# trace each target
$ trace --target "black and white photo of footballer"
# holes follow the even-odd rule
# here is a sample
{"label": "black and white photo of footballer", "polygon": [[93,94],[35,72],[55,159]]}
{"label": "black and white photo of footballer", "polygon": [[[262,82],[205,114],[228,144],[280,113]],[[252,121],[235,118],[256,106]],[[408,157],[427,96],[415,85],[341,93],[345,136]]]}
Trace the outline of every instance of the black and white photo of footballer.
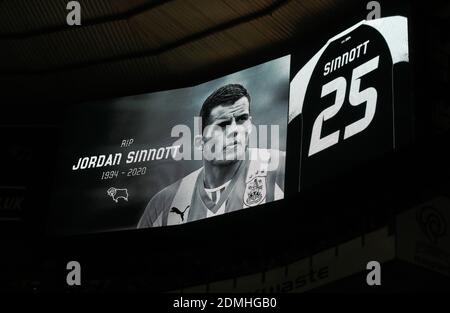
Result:
{"label": "black and white photo of footballer", "polygon": [[61,137],[63,141],[60,148],[54,187],[52,191],[51,210],[52,232],[59,234],[79,234],[116,231],[184,223],[260,205],[284,198],[284,164],[286,147],[289,102],[290,54],[191,86],[82,103],[68,107]]}
{"label": "black and white photo of footballer", "polygon": [[246,88],[240,84],[231,83],[222,86],[211,93],[203,103],[200,112],[202,129],[199,136],[194,139],[194,148],[202,150],[203,160],[203,166],[163,189],[151,198],[137,226],[139,228],[175,225],[207,218],[282,199],[284,194],[285,152],[273,149],[249,148],[249,139],[253,124],[251,115],[252,99]]}

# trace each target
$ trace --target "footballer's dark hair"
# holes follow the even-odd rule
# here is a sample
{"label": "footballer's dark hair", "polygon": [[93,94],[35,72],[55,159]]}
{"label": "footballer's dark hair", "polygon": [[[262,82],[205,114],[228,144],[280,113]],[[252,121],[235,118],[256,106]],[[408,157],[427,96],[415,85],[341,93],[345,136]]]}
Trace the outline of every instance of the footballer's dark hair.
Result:
{"label": "footballer's dark hair", "polygon": [[243,97],[247,97],[250,105],[251,100],[250,96],[246,88],[239,84],[228,84],[216,90],[210,95],[207,98],[204,102],[200,111],[200,115],[202,120],[202,132],[208,124],[208,120],[211,112],[215,107],[221,105],[225,106],[234,104],[235,102]]}

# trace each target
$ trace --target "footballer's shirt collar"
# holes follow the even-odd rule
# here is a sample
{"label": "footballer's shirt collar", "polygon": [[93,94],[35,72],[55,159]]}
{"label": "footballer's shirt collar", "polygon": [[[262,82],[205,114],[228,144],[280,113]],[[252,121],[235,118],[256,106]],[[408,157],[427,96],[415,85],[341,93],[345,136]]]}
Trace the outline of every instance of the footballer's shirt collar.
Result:
{"label": "footballer's shirt collar", "polygon": [[225,189],[220,195],[220,199],[216,202],[210,198],[205,190],[204,185],[204,168],[198,176],[195,189],[195,192],[203,203],[206,208],[215,214],[223,204],[229,197],[230,194],[235,188],[236,183],[242,178],[242,176],[246,174],[246,170],[248,167],[249,159],[247,158],[242,161],[236,173],[230,182]]}
{"label": "footballer's shirt collar", "polygon": [[205,190],[210,199],[215,203],[219,202],[220,196],[229,184],[232,181],[230,180],[218,187],[214,188],[206,188],[205,186]]}

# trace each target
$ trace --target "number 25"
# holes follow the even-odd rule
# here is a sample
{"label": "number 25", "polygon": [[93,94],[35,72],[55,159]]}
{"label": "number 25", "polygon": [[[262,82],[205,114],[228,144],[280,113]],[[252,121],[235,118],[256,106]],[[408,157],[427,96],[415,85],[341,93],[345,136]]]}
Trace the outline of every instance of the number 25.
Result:
{"label": "number 25", "polygon": [[[353,106],[357,106],[366,102],[365,116],[361,119],[345,127],[344,136],[344,140],[366,129],[371,122],[375,114],[378,94],[376,89],[372,87],[360,91],[361,77],[369,73],[378,68],[379,62],[379,56],[378,56],[361,65],[353,70],[349,96],[349,103]],[[311,156],[338,143],[340,131],[337,131],[324,137],[321,137],[322,126],[325,121],[335,116],[341,108],[345,100],[347,83],[345,77],[339,77],[324,85],[322,88],[321,98],[322,98],[336,91],[335,103],[321,112],[314,122],[308,156]]]}

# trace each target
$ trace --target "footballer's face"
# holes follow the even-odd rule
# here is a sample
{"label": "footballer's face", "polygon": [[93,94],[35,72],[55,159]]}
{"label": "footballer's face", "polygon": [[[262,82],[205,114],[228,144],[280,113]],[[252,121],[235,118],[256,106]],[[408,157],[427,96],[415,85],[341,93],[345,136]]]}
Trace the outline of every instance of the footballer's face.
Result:
{"label": "footballer's face", "polygon": [[248,98],[244,96],[231,105],[220,105],[212,109],[208,121],[208,126],[206,126],[203,134],[204,150],[204,158],[215,164],[219,164],[226,165],[240,160],[244,160],[248,144],[249,135],[252,127],[251,118],[249,114],[249,102]]}

